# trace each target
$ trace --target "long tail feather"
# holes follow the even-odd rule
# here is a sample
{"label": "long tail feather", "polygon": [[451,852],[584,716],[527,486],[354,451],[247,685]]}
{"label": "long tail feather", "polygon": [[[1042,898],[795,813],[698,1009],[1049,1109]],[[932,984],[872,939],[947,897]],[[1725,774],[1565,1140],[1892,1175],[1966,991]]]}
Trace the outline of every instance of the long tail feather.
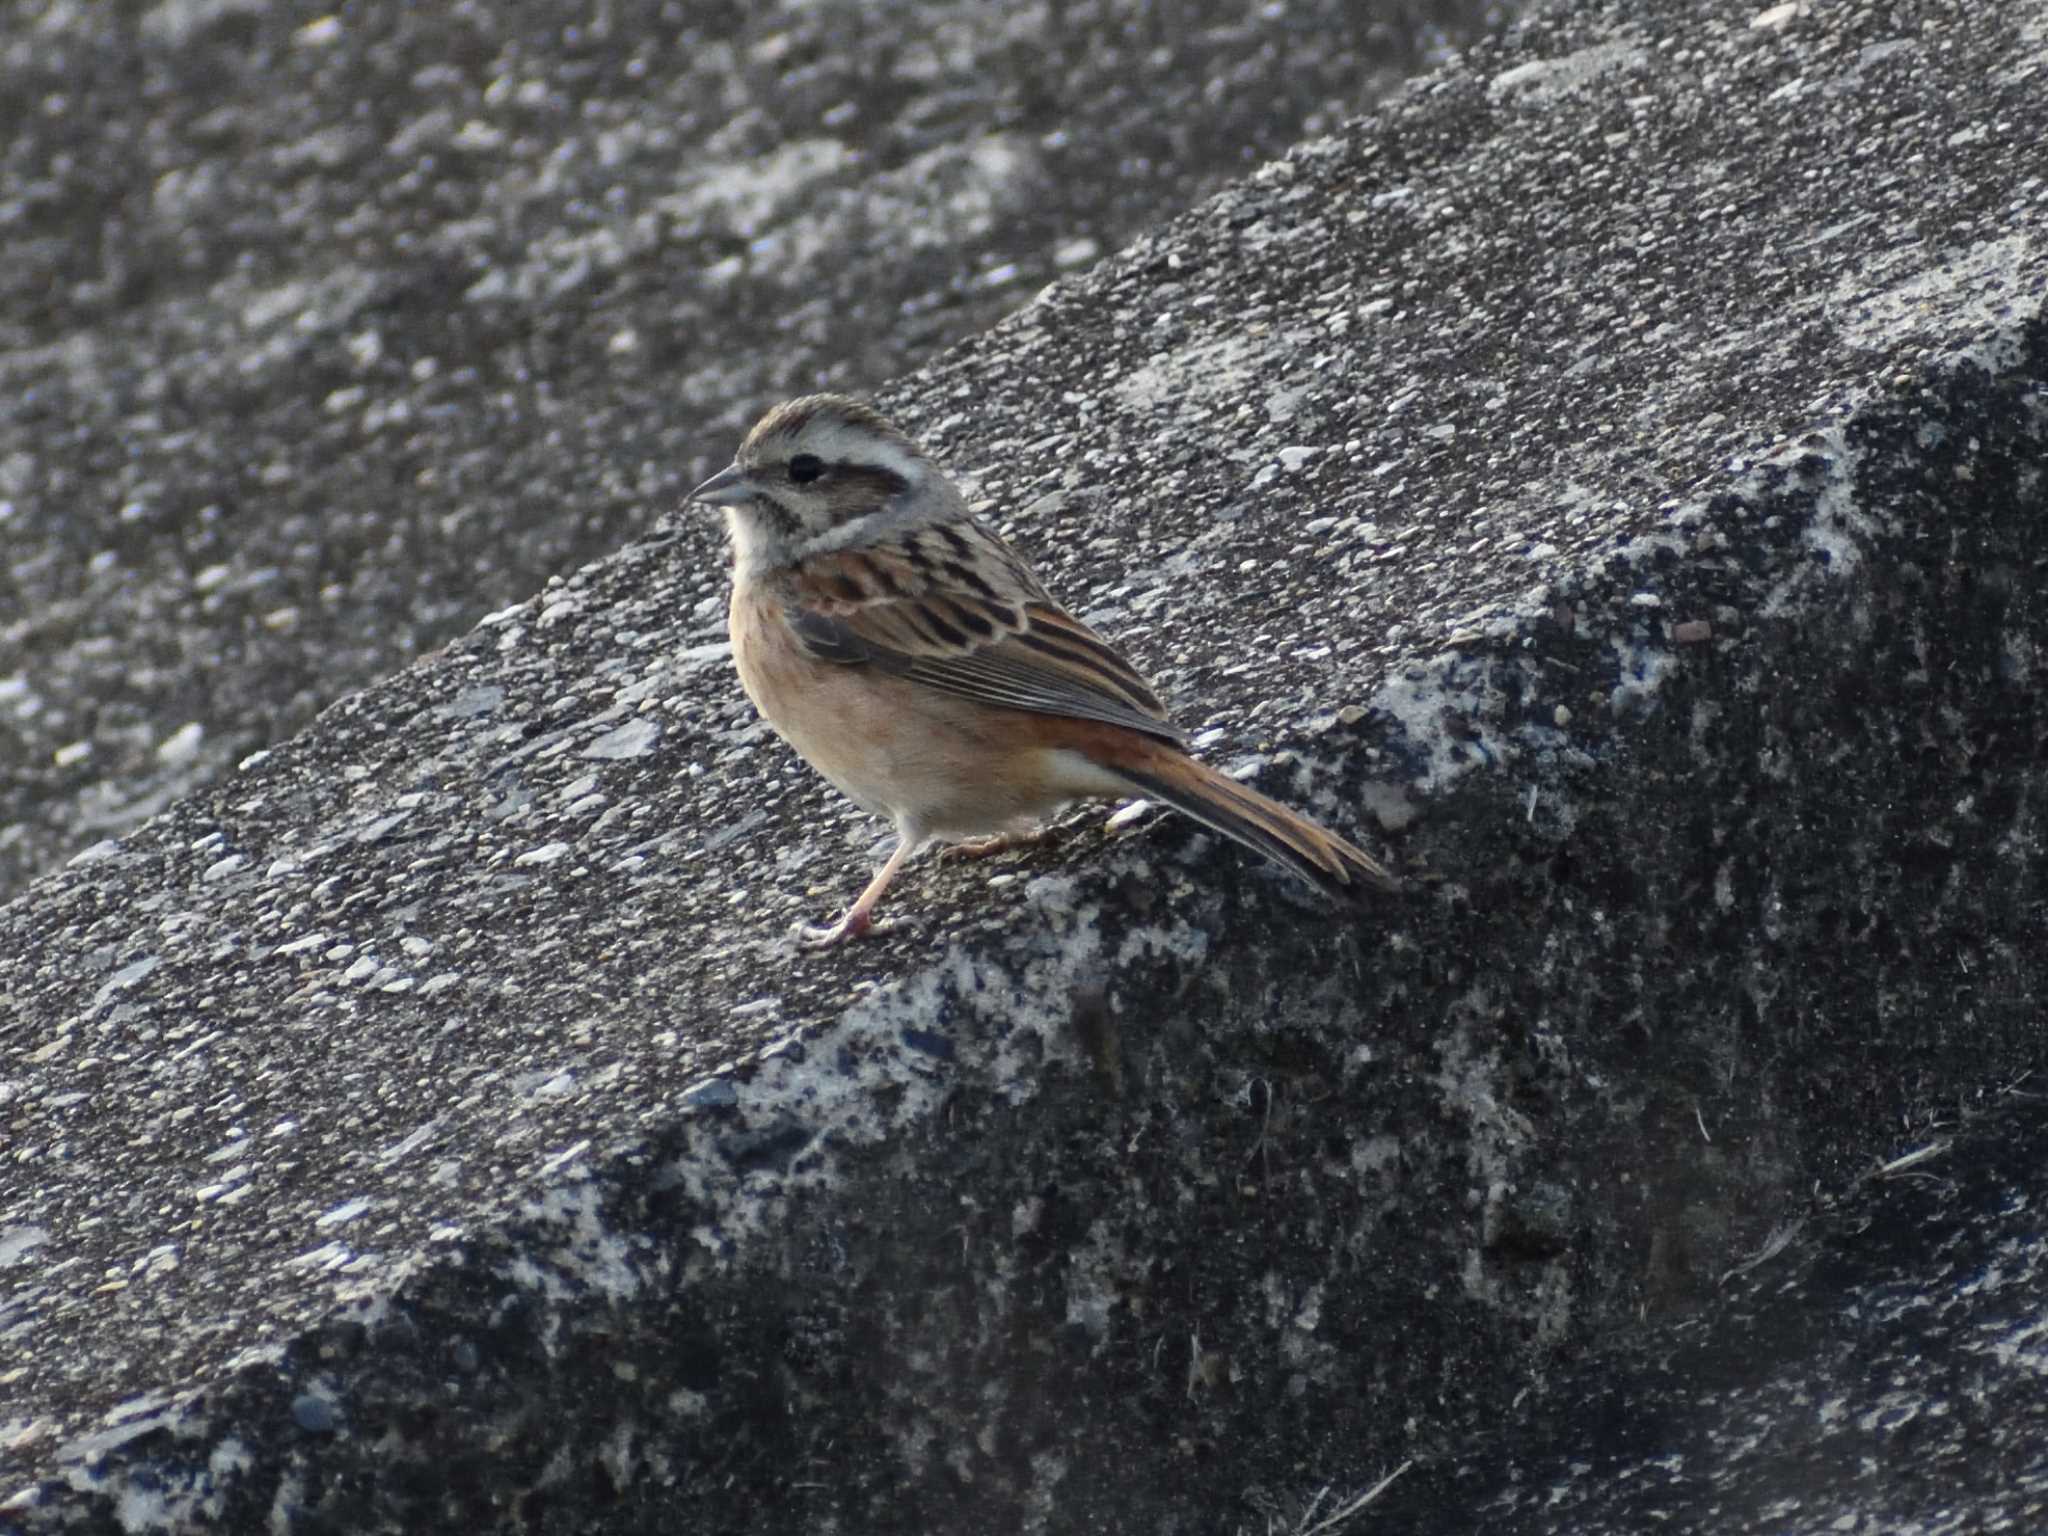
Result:
{"label": "long tail feather", "polygon": [[1225,836],[1277,862],[1341,902],[1359,903],[1369,890],[1397,891],[1401,883],[1383,865],[1349,842],[1277,802],[1195,760],[1167,748],[1142,763],[1119,762],[1115,770],[1139,792],[1162,801]]}

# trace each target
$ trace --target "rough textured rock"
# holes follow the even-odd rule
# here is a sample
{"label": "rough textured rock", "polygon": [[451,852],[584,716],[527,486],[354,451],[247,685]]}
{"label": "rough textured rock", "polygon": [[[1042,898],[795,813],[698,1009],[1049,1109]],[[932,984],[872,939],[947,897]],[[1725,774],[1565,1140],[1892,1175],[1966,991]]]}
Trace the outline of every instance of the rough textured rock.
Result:
{"label": "rough textured rock", "polygon": [[1233,0],[1063,0],[1008,6],[829,0],[742,6],[638,0],[585,5],[359,4],[327,14],[242,0],[167,0],[145,7],[47,0],[0,22],[0,782],[0,900],[90,842],[123,831],[493,610],[645,530],[769,398],[828,382],[868,387],[900,373],[1301,138],[1364,110],[1444,35],[1470,31],[1492,8],[1476,0],[1431,0],[1399,27],[1346,0],[1247,9]]}
{"label": "rough textured rock", "polygon": [[2040,1228],[2031,1211],[2048,885],[2040,825],[2048,367],[2045,11],[1638,5],[1545,17],[1329,139],[1312,142],[896,388],[886,402],[961,471],[1074,607],[1129,643],[1212,754],[1393,853],[1412,889],[1353,925],[1178,822],[910,878],[881,941],[820,959],[787,936],[856,888],[868,835],[749,718],[720,653],[716,531],[682,521],[489,621],[0,912],[2,1513],[27,1528],[1307,1532],[1389,1469],[1388,1529],[1605,1530],[1984,1529],[2041,1522]]}

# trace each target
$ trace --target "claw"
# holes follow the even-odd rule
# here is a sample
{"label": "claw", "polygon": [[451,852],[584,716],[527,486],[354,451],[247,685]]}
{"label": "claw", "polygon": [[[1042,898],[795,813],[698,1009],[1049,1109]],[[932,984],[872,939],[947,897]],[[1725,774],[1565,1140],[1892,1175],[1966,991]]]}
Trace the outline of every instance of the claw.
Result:
{"label": "claw", "polygon": [[829,927],[805,924],[800,931],[801,940],[807,946],[820,949],[859,939],[871,930],[873,922],[869,914],[857,907]]}

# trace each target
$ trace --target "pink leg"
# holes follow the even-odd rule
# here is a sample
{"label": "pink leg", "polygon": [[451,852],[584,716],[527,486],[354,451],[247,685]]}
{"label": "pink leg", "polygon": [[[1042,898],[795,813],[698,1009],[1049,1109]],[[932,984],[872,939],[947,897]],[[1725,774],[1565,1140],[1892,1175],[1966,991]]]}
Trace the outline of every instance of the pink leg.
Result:
{"label": "pink leg", "polygon": [[1003,833],[991,836],[969,839],[941,848],[939,859],[947,861],[974,860],[993,856],[1016,849],[1035,845],[1049,840],[1054,832],[1050,826],[1041,826],[1028,831]]}
{"label": "pink leg", "polygon": [[872,926],[872,910],[905,861],[922,846],[922,842],[900,834],[896,846],[887,860],[847,912],[829,928],[806,926],[803,931],[804,943],[821,948],[862,937]]}

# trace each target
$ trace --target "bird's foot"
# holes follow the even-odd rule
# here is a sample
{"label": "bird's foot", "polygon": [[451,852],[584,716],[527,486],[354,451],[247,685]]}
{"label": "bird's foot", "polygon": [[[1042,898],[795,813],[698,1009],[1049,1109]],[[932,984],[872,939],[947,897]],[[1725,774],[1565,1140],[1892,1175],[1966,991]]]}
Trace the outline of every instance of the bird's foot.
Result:
{"label": "bird's foot", "polygon": [[868,912],[857,907],[850,910],[834,924],[827,926],[804,924],[800,930],[800,937],[805,946],[822,949],[861,939],[875,927]]}
{"label": "bird's foot", "polygon": [[941,849],[938,856],[941,862],[960,862],[980,860],[1044,841],[1047,835],[1045,829],[1038,829],[1027,833],[1009,832],[984,837],[969,839],[947,845]]}

